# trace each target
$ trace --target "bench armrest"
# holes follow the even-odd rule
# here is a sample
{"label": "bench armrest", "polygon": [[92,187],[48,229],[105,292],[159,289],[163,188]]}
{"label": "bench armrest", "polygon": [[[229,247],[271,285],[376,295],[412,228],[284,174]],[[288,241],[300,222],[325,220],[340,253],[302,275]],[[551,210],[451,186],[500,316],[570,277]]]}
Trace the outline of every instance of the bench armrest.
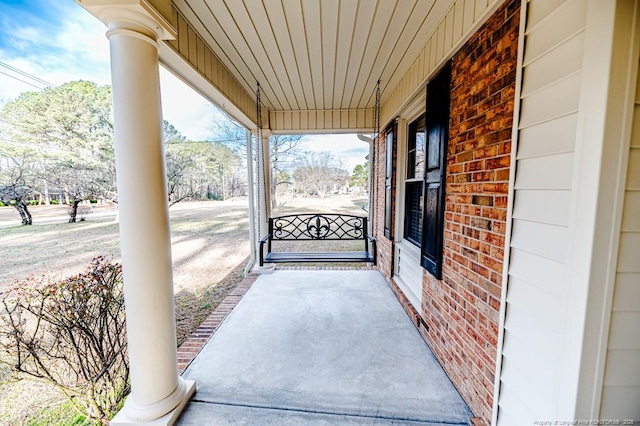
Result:
{"label": "bench armrest", "polygon": [[368,234],[366,234],[366,238],[371,242],[372,248],[373,258],[373,262],[374,266],[377,265],[377,243],[376,239],[372,236]]}
{"label": "bench armrest", "polygon": [[271,234],[270,233],[266,235],[259,241],[260,244],[264,244],[266,242],[271,238]]}
{"label": "bench armrest", "polygon": [[269,233],[262,238],[259,243],[259,266],[264,266],[264,244],[271,239],[271,234]]}

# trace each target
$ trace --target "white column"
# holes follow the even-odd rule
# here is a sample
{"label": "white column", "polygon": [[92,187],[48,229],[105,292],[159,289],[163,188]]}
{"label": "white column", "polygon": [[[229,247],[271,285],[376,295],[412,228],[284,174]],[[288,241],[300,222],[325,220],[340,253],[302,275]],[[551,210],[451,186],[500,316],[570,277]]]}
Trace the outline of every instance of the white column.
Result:
{"label": "white column", "polygon": [[171,425],[195,389],[195,383],[182,380],[177,373],[175,322],[170,233],[164,157],[162,138],[162,117],[159,81],[158,40],[165,34],[162,27],[144,8],[101,8],[98,15],[109,27],[107,34],[110,42],[114,116],[116,162],[126,317],[132,391],[123,408],[111,423],[116,425],[146,423]]}

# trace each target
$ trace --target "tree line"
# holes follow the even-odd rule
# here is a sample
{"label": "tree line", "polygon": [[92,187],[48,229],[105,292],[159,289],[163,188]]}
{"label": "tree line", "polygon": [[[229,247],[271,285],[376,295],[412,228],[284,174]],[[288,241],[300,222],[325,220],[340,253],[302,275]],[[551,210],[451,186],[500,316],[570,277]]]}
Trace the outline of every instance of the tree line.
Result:
{"label": "tree line", "polygon": [[[24,225],[31,225],[33,220],[28,207],[32,204],[68,204],[69,223],[77,220],[79,206],[84,200],[117,202],[117,196],[111,88],[86,81],[73,81],[60,86],[36,92],[26,92],[0,108],[0,204],[13,206],[19,214]],[[247,188],[246,163],[246,136],[244,128],[229,120],[216,120],[212,125],[210,141],[191,141],[171,124],[164,121],[164,141],[168,196],[170,205],[185,200],[219,200],[246,195]],[[303,150],[304,137],[299,135],[275,135],[270,138],[271,182],[272,203],[277,206],[277,197],[285,187],[290,191],[323,197],[338,188],[353,186],[365,189],[368,172],[367,164],[357,166],[350,175],[335,156],[327,152],[307,152]]]}

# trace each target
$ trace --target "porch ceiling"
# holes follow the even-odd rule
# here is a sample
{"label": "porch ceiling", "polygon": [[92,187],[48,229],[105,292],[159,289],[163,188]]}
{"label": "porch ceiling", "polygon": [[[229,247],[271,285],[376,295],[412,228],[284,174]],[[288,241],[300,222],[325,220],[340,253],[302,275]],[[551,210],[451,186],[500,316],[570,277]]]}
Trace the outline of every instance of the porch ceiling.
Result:
{"label": "porch ceiling", "polygon": [[174,0],[173,5],[187,19],[244,89],[249,93],[255,93],[256,81],[261,84],[263,105],[272,111],[319,110],[359,110],[375,108],[375,83],[381,79],[382,101],[407,72],[439,20],[430,15],[436,3],[450,3],[448,0],[264,0]]}

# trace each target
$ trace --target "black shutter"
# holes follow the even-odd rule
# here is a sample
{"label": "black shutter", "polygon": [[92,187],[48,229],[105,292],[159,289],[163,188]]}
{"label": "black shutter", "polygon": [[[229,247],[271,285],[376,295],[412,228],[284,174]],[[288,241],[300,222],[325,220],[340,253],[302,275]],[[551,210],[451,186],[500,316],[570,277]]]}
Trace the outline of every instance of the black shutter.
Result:
{"label": "black shutter", "polygon": [[393,224],[393,206],[392,193],[393,171],[393,158],[395,135],[395,119],[394,122],[387,127],[385,137],[385,204],[384,227],[384,236],[389,239],[393,238],[392,230]]}
{"label": "black shutter", "polygon": [[442,277],[442,264],[444,217],[446,160],[450,109],[450,89],[451,67],[450,61],[427,85],[426,104],[426,141],[425,178],[425,201],[424,205],[421,265],[438,279]]}

